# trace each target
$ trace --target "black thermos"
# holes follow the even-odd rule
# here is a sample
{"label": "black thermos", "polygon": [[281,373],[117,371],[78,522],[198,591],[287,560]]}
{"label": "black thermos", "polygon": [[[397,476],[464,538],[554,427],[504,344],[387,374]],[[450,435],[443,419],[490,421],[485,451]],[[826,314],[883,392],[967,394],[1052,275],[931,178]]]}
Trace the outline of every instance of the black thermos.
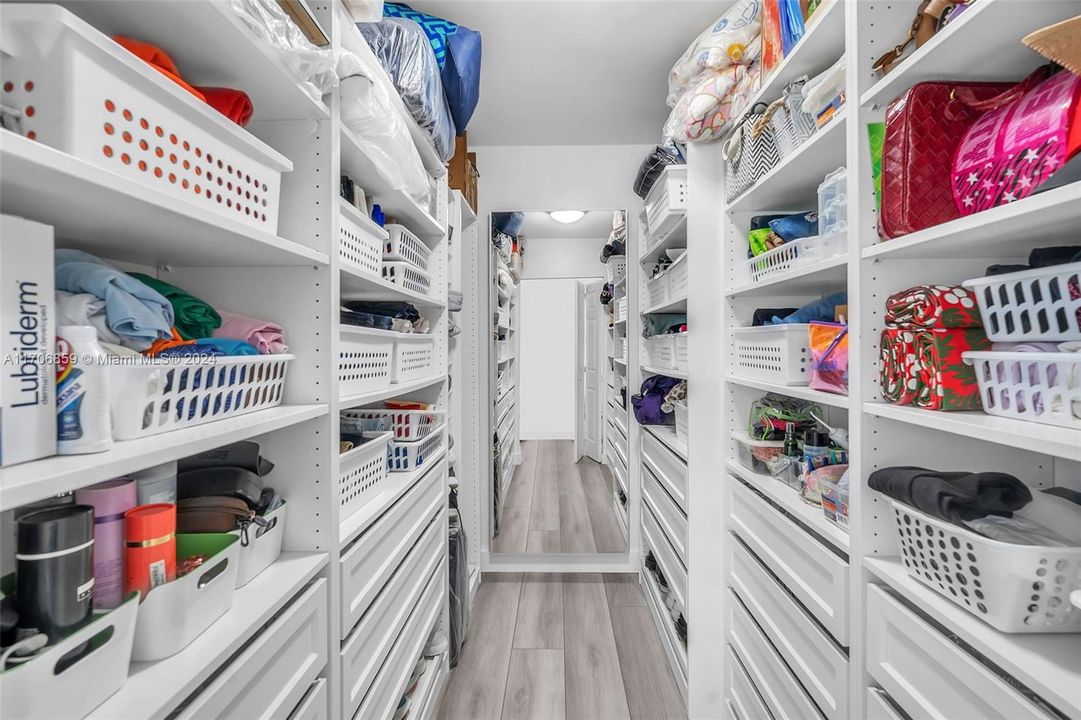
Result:
{"label": "black thermos", "polygon": [[94,522],[93,507],[86,505],[65,505],[37,511],[20,517],[17,522],[16,567],[16,591],[15,598],[20,628],[34,628],[48,635],[50,644],[56,643],[91,620],[94,579],[93,570],[93,536]]}

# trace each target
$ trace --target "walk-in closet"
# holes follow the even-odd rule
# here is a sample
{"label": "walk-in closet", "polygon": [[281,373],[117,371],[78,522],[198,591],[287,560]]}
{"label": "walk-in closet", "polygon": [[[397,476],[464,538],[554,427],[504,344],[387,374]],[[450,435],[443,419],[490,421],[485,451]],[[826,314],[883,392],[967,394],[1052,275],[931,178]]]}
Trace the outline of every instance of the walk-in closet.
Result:
{"label": "walk-in closet", "polygon": [[9,720],[278,718],[282,720],[1081,720],[1081,0],[29,0],[0,0],[0,717]]}

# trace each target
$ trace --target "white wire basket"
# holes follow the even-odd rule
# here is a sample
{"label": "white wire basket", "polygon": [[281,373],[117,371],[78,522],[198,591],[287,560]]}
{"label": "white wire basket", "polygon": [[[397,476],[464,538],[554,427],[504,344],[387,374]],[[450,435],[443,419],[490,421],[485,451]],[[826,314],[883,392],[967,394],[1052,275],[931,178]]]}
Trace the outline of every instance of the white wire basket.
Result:
{"label": "white wire basket", "polygon": [[409,442],[401,441],[389,441],[387,455],[389,472],[406,472],[419,469],[424,466],[426,462],[437,454],[442,446],[443,424],[435,428],[423,439]]}
{"label": "white wire basket", "polygon": [[647,308],[656,306],[667,302],[669,298],[668,289],[668,277],[667,273],[663,272],[647,281],[646,286]]}
{"label": "white wire basket", "polygon": [[963,359],[974,367],[984,411],[989,414],[1069,428],[1081,429],[1081,353],[1049,353],[970,351],[963,353]]}
{"label": "white wire basket", "polygon": [[4,94],[4,105],[22,109],[18,133],[182,201],[264,231],[277,234],[281,173],[293,169],[289,160],[174,83],[82,19],[55,4],[14,4],[4,7],[3,33],[13,41],[4,50],[3,82],[12,89]]}
{"label": "white wire basket", "polygon": [[644,202],[644,210],[648,235],[655,239],[663,237],[672,231],[686,213],[688,193],[687,188],[687,165],[671,165],[665,168],[650,190]]}
{"label": "white wire basket", "polygon": [[342,454],[339,459],[338,499],[340,510],[340,520],[344,520],[361,509],[374,497],[379,495],[386,483],[388,467],[388,444],[392,436],[391,432],[365,434],[367,439],[365,443]]}
{"label": "white wire basket", "polygon": [[386,330],[342,325],[340,329],[338,385],[341,396],[346,397],[385,387],[391,382],[392,369],[395,350],[394,342],[396,333]]}
{"label": "white wire basket", "polygon": [[1081,341],[1081,262],[1077,262],[970,280],[962,284],[975,293],[986,335],[994,342],[1036,341]]}
{"label": "white wire basket", "polygon": [[391,383],[403,383],[422,378],[431,374],[434,368],[435,352],[435,337],[429,334],[418,334],[396,333]]}
{"label": "white wire basket", "polygon": [[1014,515],[1035,521],[1078,545],[1073,547],[1054,547],[1023,545],[994,540],[955,524],[938,519],[892,499],[902,558],[909,574],[1002,632],[1015,633],[1081,633],[1081,610],[1070,602],[1070,594],[1081,589],[1081,522],[1075,509],[1066,501],[1034,492],[1032,502]]}
{"label": "white wire basket", "polygon": [[118,440],[129,440],[199,425],[274,407],[281,403],[289,363],[293,355],[265,355],[182,360],[169,359],[151,360],[135,365],[114,365],[109,367],[110,405],[113,437]]}
{"label": "white wire basket", "polygon": [[675,369],[675,355],[674,336],[669,334],[662,334],[648,337],[644,339],[648,362],[650,366],[659,369]]}
{"label": "white wire basket", "polygon": [[429,269],[429,261],[431,253],[431,249],[405,227],[397,224],[387,224],[385,227],[388,237],[383,247],[383,258],[392,261],[406,262],[427,273]]}
{"label": "white wire basket", "polygon": [[620,282],[626,275],[626,256],[610,256],[606,263],[606,282],[613,284]]}
{"label": "white wire basket", "polygon": [[382,277],[383,254],[382,256],[383,239],[353,220],[348,211],[342,211],[339,217],[339,255],[342,262],[350,267],[354,272],[378,278]]}
{"label": "white wire basket", "polygon": [[802,266],[817,262],[843,254],[846,249],[846,234],[842,232],[820,235],[798,239],[746,260],[751,283],[758,283],[797,269]]}
{"label": "white wire basket", "polygon": [[743,377],[792,386],[808,385],[809,381],[809,367],[810,361],[808,324],[788,324],[733,329],[734,355],[734,366],[737,373]]}
{"label": "white wire basket", "polygon": [[430,277],[427,273],[408,262],[383,260],[382,273],[384,279],[411,291],[425,295],[429,294],[430,284]]}
{"label": "white wire basket", "polygon": [[425,411],[389,409],[356,409],[340,411],[340,423],[342,427],[358,433],[366,432],[361,421],[385,418],[389,421],[393,438],[399,441],[413,441],[423,439],[444,423],[445,413]]}
{"label": "white wire basket", "polygon": [[689,265],[687,253],[685,251],[665,272],[667,279],[668,300],[674,300],[686,297],[688,293],[689,271]]}

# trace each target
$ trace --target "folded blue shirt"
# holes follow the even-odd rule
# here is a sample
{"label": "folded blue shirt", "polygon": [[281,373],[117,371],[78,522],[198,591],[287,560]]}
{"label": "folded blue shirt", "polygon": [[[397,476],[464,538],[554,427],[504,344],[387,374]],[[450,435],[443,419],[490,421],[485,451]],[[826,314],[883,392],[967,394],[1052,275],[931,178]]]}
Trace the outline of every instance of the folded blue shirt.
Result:
{"label": "folded blue shirt", "polygon": [[847,304],[847,291],[840,291],[812,302],[800,308],[795,312],[782,318],[774,315],[771,324],[803,324],[813,322],[834,322],[836,306]]}
{"label": "folded blue shirt", "polygon": [[174,319],[173,308],[167,299],[151,288],[90,254],[78,250],[58,249],[55,253],[55,273],[56,289],[72,293],[89,293],[105,301],[107,326],[116,334],[126,338],[149,340],[170,338]]}

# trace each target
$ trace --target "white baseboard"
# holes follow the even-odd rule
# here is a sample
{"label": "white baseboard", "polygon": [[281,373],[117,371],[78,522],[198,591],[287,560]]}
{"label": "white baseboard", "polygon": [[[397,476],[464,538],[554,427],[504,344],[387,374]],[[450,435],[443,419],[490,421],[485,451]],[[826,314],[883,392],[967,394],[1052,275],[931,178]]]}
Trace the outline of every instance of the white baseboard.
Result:
{"label": "white baseboard", "polygon": [[566,433],[552,433],[521,433],[519,439],[523,441],[552,440],[569,440],[573,441],[576,438],[574,432]]}

